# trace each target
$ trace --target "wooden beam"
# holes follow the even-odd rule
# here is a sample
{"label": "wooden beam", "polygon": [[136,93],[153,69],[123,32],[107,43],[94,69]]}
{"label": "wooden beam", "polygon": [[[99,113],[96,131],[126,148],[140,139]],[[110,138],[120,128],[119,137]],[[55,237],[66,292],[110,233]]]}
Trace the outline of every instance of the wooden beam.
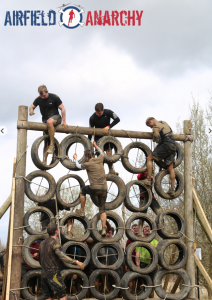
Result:
{"label": "wooden beam", "polygon": [[[193,208],[192,185],[192,149],[191,142],[188,138],[188,140],[184,142],[184,205],[185,209],[184,210],[185,214],[186,230],[185,235],[190,239],[185,238],[185,242],[187,246],[188,252],[188,259],[186,265],[186,270],[191,280],[191,286],[195,285],[195,274],[194,251],[194,246],[193,241],[194,237],[193,214]],[[189,135],[191,134],[192,125],[190,120],[184,120],[184,134]],[[189,294],[189,298],[195,298],[195,291],[196,290],[192,289]]]}
{"label": "wooden beam", "polygon": [[0,219],[1,219],[10,206],[11,204],[12,199],[12,195],[10,194],[9,196],[5,201],[0,208]]}
{"label": "wooden beam", "polygon": [[[17,178],[15,182],[15,198],[14,209],[15,207],[14,214],[14,228],[18,228],[23,226],[24,208],[25,183],[25,180],[20,176],[26,176],[26,160],[27,138],[27,130],[23,129],[18,129],[17,138],[17,152],[16,159],[17,157],[16,176],[21,178]],[[12,261],[13,265],[11,275],[11,289],[19,289],[21,285],[21,275],[22,253],[22,247],[13,247]],[[21,229],[14,230],[13,237],[13,245],[23,245],[23,228],[19,228]],[[18,119],[23,122],[27,121],[28,115],[28,106],[19,106]],[[16,300],[16,295],[10,292],[10,300]],[[16,290],[17,299],[20,299],[20,290]]]}
{"label": "wooden beam", "polygon": [[196,254],[194,254],[194,256],[195,262],[201,273],[205,279],[208,284],[208,285],[210,288],[211,290],[212,288],[212,281],[210,277],[204,267],[201,262],[198,258]]}
{"label": "wooden beam", "polygon": [[14,214],[14,210],[15,192],[15,172],[16,162],[16,158],[14,158],[13,176],[12,185],[12,194],[11,211],[10,220],[10,224],[9,241],[8,246],[9,244],[8,255],[7,273],[7,277],[6,294],[6,300],[9,300],[10,294],[10,290],[11,274],[12,256],[13,238]]}
{"label": "wooden beam", "polygon": [[193,207],[194,211],[196,207],[196,212],[197,218],[199,221],[207,237],[211,244],[212,244],[212,230],[205,214],[202,207],[200,202],[198,198],[195,190],[193,186],[192,189],[192,193],[194,202],[193,205]]}
{"label": "wooden beam", "polygon": [[[95,128],[95,132],[94,133],[94,128],[88,127],[73,126],[69,125],[67,129],[65,130],[62,125],[58,125],[56,129],[56,132],[65,133],[78,133],[86,135],[91,135],[102,136],[106,136],[109,134],[103,134],[102,129],[98,128]],[[153,135],[152,132],[131,131],[110,129],[110,133],[111,135],[117,137],[127,138],[132,137],[130,138],[147,139],[152,139]],[[18,120],[20,121],[17,121],[17,129],[22,129],[39,131],[43,131],[47,129],[47,125],[45,123],[22,121]],[[174,134],[174,137],[176,141],[185,141],[187,135],[183,134]],[[193,138],[193,135],[189,137]]]}

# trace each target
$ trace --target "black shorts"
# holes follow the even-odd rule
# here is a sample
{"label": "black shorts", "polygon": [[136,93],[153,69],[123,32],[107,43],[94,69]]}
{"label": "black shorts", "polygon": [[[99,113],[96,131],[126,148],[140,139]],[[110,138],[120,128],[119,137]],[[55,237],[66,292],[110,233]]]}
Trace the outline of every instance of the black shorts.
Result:
{"label": "black shorts", "polygon": [[103,189],[93,189],[89,186],[85,186],[81,189],[80,193],[82,196],[86,196],[86,194],[88,194],[90,195],[92,200],[99,208],[99,213],[101,214],[105,212],[105,204],[107,196],[107,190]]}
{"label": "black shorts", "polygon": [[57,293],[58,297],[58,298],[62,298],[66,296],[66,287],[64,282],[59,271],[51,277],[49,278],[41,278],[41,286],[42,292],[45,296],[45,299],[53,298],[55,293]]}
{"label": "black shorts", "polygon": [[[49,118],[55,119],[54,120],[56,123],[56,125],[61,124],[62,120],[61,116],[59,113],[58,115],[54,115]],[[44,130],[43,133],[43,135],[48,135],[48,130]],[[43,123],[47,123],[47,120],[43,122]]]}
{"label": "black shorts", "polygon": [[177,149],[175,144],[173,143],[169,143],[171,144],[161,144],[156,147],[152,153],[153,158],[158,161],[164,160],[165,164],[168,166],[172,163],[173,163],[175,159],[176,149]]}

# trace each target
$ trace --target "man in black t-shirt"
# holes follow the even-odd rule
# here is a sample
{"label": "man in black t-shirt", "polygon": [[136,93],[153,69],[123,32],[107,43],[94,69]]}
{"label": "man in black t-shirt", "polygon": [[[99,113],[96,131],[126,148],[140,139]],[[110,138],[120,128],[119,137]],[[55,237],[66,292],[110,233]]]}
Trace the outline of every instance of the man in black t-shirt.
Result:
{"label": "man in black t-shirt", "polygon": [[[104,107],[102,103],[97,103],[95,106],[95,113],[90,117],[89,122],[89,126],[92,127],[99,128],[103,128],[103,133],[108,133],[109,129],[113,127],[120,122],[119,118],[113,111],[108,109],[104,109]],[[110,143],[106,143],[104,146],[104,151],[106,151],[107,155],[111,156],[112,154],[113,145]],[[109,171],[109,173],[119,175],[113,169],[113,165],[112,163],[108,163]],[[95,136],[95,140],[96,144],[97,142],[101,137],[99,136]],[[87,137],[91,140],[92,136],[91,134]],[[112,123],[110,123],[110,118],[114,119]]]}
{"label": "man in black t-shirt", "polygon": [[[54,137],[55,127],[53,126],[56,126],[61,123],[61,117],[59,113],[58,108],[60,109],[62,113],[62,117],[63,121],[62,126],[67,129],[66,118],[66,111],[64,106],[61,100],[57,95],[50,93],[48,93],[47,87],[44,85],[42,85],[38,87],[38,91],[40,95],[36,98],[31,106],[30,105],[29,111],[29,115],[31,116],[35,114],[34,109],[38,106],[39,106],[42,117],[42,122],[47,124],[48,132],[50,139],[50,143],[49,147],[46,141],[45,142],[43,158],[43,163],[46,163],[47,155],[49,154],[53,154],[54,150]],[[45,131],[44,134],[48,134]]]}

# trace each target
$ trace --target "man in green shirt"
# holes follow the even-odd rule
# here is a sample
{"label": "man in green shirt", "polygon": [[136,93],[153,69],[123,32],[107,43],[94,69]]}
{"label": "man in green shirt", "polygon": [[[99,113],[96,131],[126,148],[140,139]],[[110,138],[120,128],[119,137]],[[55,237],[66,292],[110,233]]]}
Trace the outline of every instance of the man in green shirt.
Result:
{"label": "man in green shirt", "polygon": [[[135,251],[136,253],[136,257],[135,262],[136,260],[136,266],[140,268],[144,268],[148,266],[151,262],[151,256],[149,252],[146,248],[142,247],[136,247]],[[143,227],[143,236],[144,238],[149,236],[150,234],[150,229],[149,225],[147,225]],[[151,244],[156,248],[158,244],[158,240],[154,239],[149,243]],[[156,269],[149,274],[148,275],[153,279],[154,276],[158,269],[158,267],[157,265]],[[150,298],[154,298],[154,289],[152,289],[152,291],[149,297]]]}
{"label": "man in green shirt", "polygon": [[[136,247],[135,251],[136,253],[136,264],[138,267],[145,268],[149,263],[150,265],[151,260],[151,256],[149,252],[146,248],[142,247]],[[150,234],[150,228],[147,224],[143,229],[143,236],[144,238],[149,236]],[[158,241],[154,239],[149,243],[151,244],[156,248],[158,244]]]}

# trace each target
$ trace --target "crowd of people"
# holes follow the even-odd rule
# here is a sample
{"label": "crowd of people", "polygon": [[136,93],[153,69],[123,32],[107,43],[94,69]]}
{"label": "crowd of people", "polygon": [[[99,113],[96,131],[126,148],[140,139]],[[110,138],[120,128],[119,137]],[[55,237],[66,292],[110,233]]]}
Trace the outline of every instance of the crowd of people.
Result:
{"label": "crowd of people", "polygon": [[[42,229],[47,228],[49,237],[42,242],[36,241],[31,254],[33,258],[39,260],[42,269],[41,278],[41,289],[47,300],[53,299],[54,293],[57,293],[59,298],[63,300],[67,300],[66,291],[66,287],[60,273],[61,267],[61,261],[76,264],[89,276],[95,268],[91,261],[84,271],[84,265],[78,248],[75,252],[79,259],[69,257],[62,252],[61,245],[58,241],[59,231],[58,225],[50,222],[43,214],[41,217]],[[76,165],[78,169],[86,170],[89,179],[90,185],[84,186],[80,192],[80,201],[81,205],[80,209],[76,210],[80,217],[85,218],[85,211],[86,195],[90,195],[91,199],[98,204],[102,229],[100,233],[103,238],[111,238],[114,234],[115,230],[107,220],[107,214],[105,208],[105,204],[107,196],[107,184],[104,166],[104,151],[111,156],[113,147],[109,142],[105,144],[104,149],[100,149],[97,144],[99,136],[95,136],[93,142],[93,146],[96,150],[97,158],[93,150],[85,150],[85,162],[79,164],[77,153],[73,155]],[[158,121],[153,117],[147,117],[146,125],[153,129],[153,141],[159,144],[147,158],[147,171],[138,175],[138,180],[142,180],[146,187],[151,188],[152,182],[152,178],[153,160],[159,161],[164,160],[170,175],[171,182],[171,186],[168,193],[171,197],[174,193],[174,182],[175,178],[174,165],[176,146],[172,130],[168,124],[164,121]],[[49,93],[45,84],[38,87],[39,96],[34,101],[29,110],[30,116],[34,115],[35,108],[39,106],[42,117],[42,122],[47,124],[47,130],[43,133],[49,135],[49,143],[46,139],[43,151],[43,163],[47,164],[47,158],[49,154],[54,154],[55,149],[54,142],[54,135],[57,124],[62,124],[65,130],[69,127],[66,122],[66,109],[60,98],[56,94]],[[105,109],[102,103],[95,104],[95,111],[89,120],[89,127],[103,128],[103,135],[108,134],[110,129],[120,122],[119,117],[111,110]],[[132,253],[132,259],[135,265],[140,268],[145,268],[151,263],[151,256],[148,250],[143,247],[136,247]],[[101,279],[99,279],[94,283],[97,290],[102,288],[105,293],[110,290],[112,284],[108,280],[107,276],[103,275]],[[142,224],[143,231],[139,234],[138,225],[134,223],[131,228],[136,236],[142,234],[144,238],[149,236],[150,232],[149,225]],[[109,265],[114,264],[118,258],[118,254],[112,246],[107,249],[109,255],[107,261]],[[56,199],[51,199],[41,205],[50,209],[55,216],[56,214]],[[122,266],[115,271],[122,277],[124,273],[129,271],[124,262]],[[91,251],[96,242],[90,236],[85,242]],[[67,226],[69,235],[72,236],[73,220],[69,219]],[[106,262],[105,249],[101,249],[101,256],[100,260],[104,265]],[[109,174],[119,175],[114,169],[113,164],[109,162]],[[152,193],[152,206],[160,209],[159,204]],[[141,205],[145,205],[145,197],[141,188],[140,193],[140,199]],[[130,282],[130,288],[131,293],[135,293],[135,282]],[[1,273],[3,268],[2,263],[4,255],[0,252]],[[158,241],[154,239],[150,243],[157,248]],[[67,208],[58,204],[58,209],[63,210]],[[126,247],[133,241],[127,240]],[[74,281],[78,280],[77,276],[73,276]],[[149,275],[153,276],[157,268]],[[59,113],[58,109],[61,109],[62,117]],[[73,284],[73,289],[76,288],[77,284]],[[87,136],[91,140],[92,136]],[[122,245],[124,241],[119,241]]]}

